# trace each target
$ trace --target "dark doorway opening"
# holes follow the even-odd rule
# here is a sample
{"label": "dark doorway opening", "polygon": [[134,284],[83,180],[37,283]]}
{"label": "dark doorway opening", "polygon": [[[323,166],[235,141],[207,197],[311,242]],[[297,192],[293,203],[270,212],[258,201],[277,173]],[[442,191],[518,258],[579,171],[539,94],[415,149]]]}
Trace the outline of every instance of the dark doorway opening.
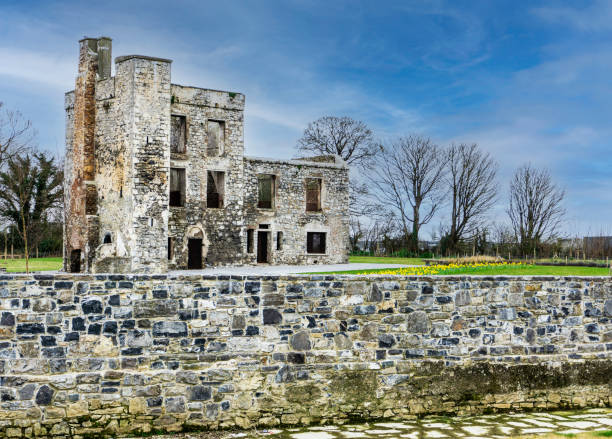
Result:
{"label": "dark doorway opening", "polygon": [[188,269],[202,269],[202,238],[190,238],[188,242]]}
{"label": "dark doorway opening", "polygon": [[257,252],[257,263],[268,263],[268,238],[269,232],[262,231],[258,231]]}
{"label": "dark doorway opening", "polygon": [[81,271],[81,250],[72,250],[70,256],[70,272],[75,273],[80,273]]}

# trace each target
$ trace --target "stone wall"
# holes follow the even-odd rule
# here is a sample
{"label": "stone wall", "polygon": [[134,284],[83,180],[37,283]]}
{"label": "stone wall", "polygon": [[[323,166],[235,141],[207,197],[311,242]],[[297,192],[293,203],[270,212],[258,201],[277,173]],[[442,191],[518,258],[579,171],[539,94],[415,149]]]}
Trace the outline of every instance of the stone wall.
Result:
{"label": "stone wall", "polygon": [[[244,146],[243,141],[244,106],[245,98],[243,94],[181,86],[172,84],[172,115],[184,116],[186,120],[186,152],[182,154],[172,153],[170,166],[186,169],[186,198],[184,207],[170,207],[168,236],[173,238],[173,257],[169,262],[170,269],[183,269],[188,267],[188,238],[201,238],[203,243],[202,255],[205,262],[209,264],[241,264],[243,260],[245,238],[243,234],[244,215],[243,194],[244,190],[243,165]],[[223,208],[207,208],[207,171],[221,171],[225,173],[225,194]],[[223,121],[225,139],[221,154],[210,156],[207,152],[208,140],[207,124],[209,120]]]}
{"label": "stone wall", "polygon": [[435,278],[320,276],[266,277],[214,277],[154,275],[57,275],[2,275],[0,289],[0,434],[17,437],[143,433],[161,431],[304,424],[378,418],[399,419],[430,413],[459,414],[504,410],[556,409],[562,407],[607,406],[612,405],[612,281],[608,278],[439,277]]}
{"label": "stone wall", "polygon": [[[254,230],[254,239],[253,252],[245,255],[248,263],[257,263],[258,232],[269,233],[269,262],[277,264],[324,264],[347,263],[350,248],[349,237],[348,211],[349,201],[349,176],[346,164],[336,156],[322,156],[308,159],[290,160],[279,160],[249,157],[245,157],[245,220],[247,227]],[[272,209],[258,209],[258,177],[262,174],[275,175],[275,201]],[[321,178],[321,212],[306,212],[306,178]],[[326,253],[314,255],[307,253],[307,232],[326,232]],[[278,246],[279,231],[282,243]],[[267,229],[261,229],[263,223]]]}

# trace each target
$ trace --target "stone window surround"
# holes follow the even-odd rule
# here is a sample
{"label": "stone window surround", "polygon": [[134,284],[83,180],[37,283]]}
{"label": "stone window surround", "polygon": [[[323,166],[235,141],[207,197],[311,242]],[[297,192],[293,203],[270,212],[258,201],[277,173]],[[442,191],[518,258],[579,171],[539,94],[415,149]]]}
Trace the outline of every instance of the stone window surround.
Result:
{"label": "stone window surround", "polygon": [[228,172],[229,171],[225,169],[215,168],[208,168],[205,170],[206,180],[205,178],[206,184],[206,189],[202,192],[206,202],[208,195],[208,172],[221,172],[223,175],[223,189],[222,193],[223,197],[223,202],[221,207],[213,208],[215,207],[209,207],[206,204],[206,209],[214,209],[218,210],[225,209],[226,205],[227,205],[227,201],[225,197],[226,193],[226,187],[227,189],[226,183]]}
{"label": "stone window surround", "polygon": [[[325,182],[323,176],[314,175],[312,176],[307,176],[303,178],[304,184],[304,211],[308,214],[322,214],[324,211],[324,204],[326,188]],[[307,179],[319,179],[321,182],[319,201],[320,209],[316,211],[307,210]]]}
{"label": "stone window surround", "polygon": [[[187,191],[189,178],[189,168],[184,162],[180,165],[173,163],[171,163],[168,174],[168,179],[170,180],[171,169],[176,169],[183,170],[184,174],[184,184],[183,205],[181,206],[171,205],[169,201],[168,206],[171,209],[184,209],[188,202],[188,195]],[[170,194],[171,186],[172,185],[168,184],[168,200],[170,200]]]}
{"label": "stone window surround", "polygon": [[189,141],[189,135],[190,119],[189,115],[183,112],[177,111],[171,111],[171,119],[173,115],[174,116],[184,117],[185,121],[185,150],[183,153],[175,152],[171,152],[171,156],[184,157],[189,151],[188,145]]}
{"label": "stone window surround", "polygon": [[[279,184],[279,177],[278,173],[268,172],[258,172],[256,175],[259,186],[259,176],[266,175],[273,176],[272,200],[272,208],[265,208],[259,207],[259,192],[258,193],[258,200],[257,209],[264,211],[276,211],[276,202]],[[258,190],[259,191],[259,187]]]}
{"label": "stone window surround", "polygon": [[[330,236],[330,228],[326,226],[318,226],[310,225],[305,228],[304,239],[303,241],[304,245],[304,251],[306,255],[313,256],[324,256],[329,254],[329,243],[328,239]],[[307,247],[308,233],[326,233],[325,253],[309,253]]]}
{"label": "stone window surround", "polygon": [[[209,158],[216,157],[226,157],[227,132],[227,121],[225,120],[213,118],[206,118],[206,141],[205,156]],[[209,122],[216,122],[222,127],[223,131],[223,140],[221,144],[222,145],[218,145],[218,153],[215,155],[209,155],[208,148],[209,148],[208,144],[209,128]]]}

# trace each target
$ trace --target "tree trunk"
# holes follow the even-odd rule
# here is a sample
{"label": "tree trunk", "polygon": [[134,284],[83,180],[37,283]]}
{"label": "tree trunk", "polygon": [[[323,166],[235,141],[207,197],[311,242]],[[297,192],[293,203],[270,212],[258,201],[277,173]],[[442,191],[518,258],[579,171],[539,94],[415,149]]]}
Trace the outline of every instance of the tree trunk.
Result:
{"label": "tree trunk", "polygon": [[413,209],[413,218],[412,231],[410,239],[410,251],[415,253],[415,256],[419,251],[418,241],[419,229],[419,222],[420,220],[419,215],[420,205],[416,204]]}
{"label": "tree trunk", "polygon": [[24,247],[24,253],[26,265],[26,274],[29,274],[29,264],[28,245],[27,234],[27,230],[24,213],[22,208],[21,212],[22,224],[23,229]]}

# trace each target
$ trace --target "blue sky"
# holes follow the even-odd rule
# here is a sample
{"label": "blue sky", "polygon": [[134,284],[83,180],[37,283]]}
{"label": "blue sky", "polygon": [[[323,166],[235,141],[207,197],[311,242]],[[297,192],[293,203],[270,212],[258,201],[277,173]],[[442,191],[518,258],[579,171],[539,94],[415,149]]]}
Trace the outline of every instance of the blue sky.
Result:
{"label": "blue sky", "polygon": [[[411,133],[425,134],[442,145],[455,141],[475,142],[493,154],[500,163],[499,182],[502,193],[491,220],[505,221],[506,190],[513,170],[526,161],[549,168],[556,181],[567,189],[568,232],[597,233],[602,230],[612,234],[612,143],[612,1],[567,2],[467,1],[376,2],[360,1],[149,1],[93,2],[0,0],[0,98],[9,108],[19,109],[37,127],[40,146],[60,153],[64,146],[63,92],[73,88],[77,58],[77,41],[84,36],[111,36],[114,56],[133,53],[172,58],[172,82],[246,93],[245,144],[247,155],[293,157],[295,143],[308,122],[324,115],[347,115],[367,122],[381,140]],[[444,218],[440,215],[427,230],[435,229]]]}

